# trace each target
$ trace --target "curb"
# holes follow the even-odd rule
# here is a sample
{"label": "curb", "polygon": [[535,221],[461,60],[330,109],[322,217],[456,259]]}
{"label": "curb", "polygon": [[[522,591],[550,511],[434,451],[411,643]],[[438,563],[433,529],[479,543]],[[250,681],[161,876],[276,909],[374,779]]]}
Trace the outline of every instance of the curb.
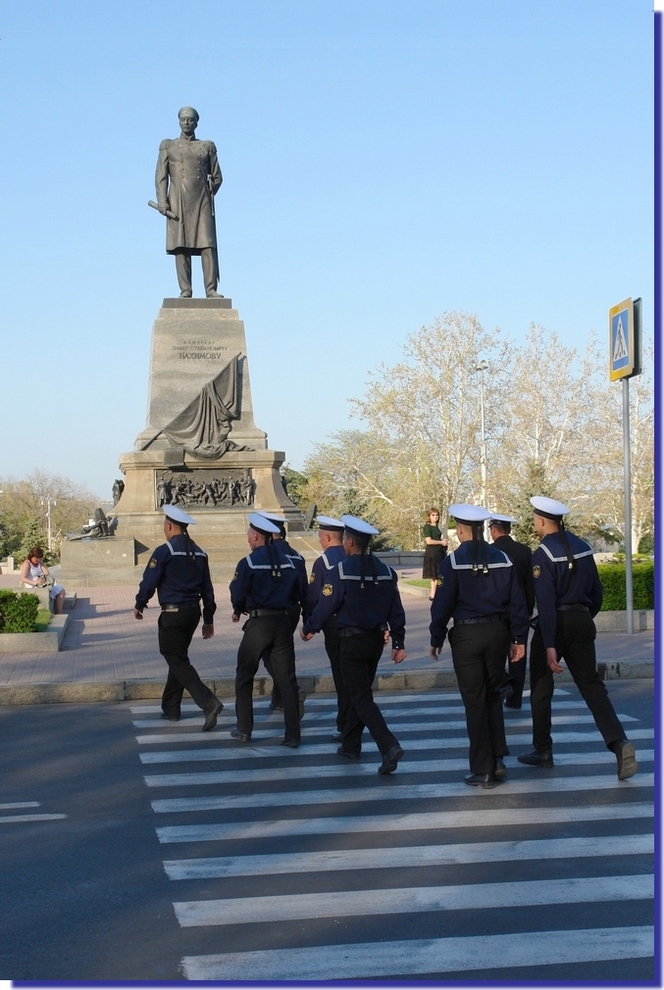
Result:
{"label": "curb", "polygon": [[[0,706],[70,703],[74,704],[119,702],[161,699],[165,681],[137,680],[105,683],[92,682],[27,684],[12,686],[0,686]],[[457,689],[456,675],[452,669],[444,670],[425,670],[378,675],[373,688],[378,692],[406,691],[413,690]],[[616,662],[598,663],[597,668],[601,681],[654,678],[654,659]],[[335,694],[332,674],[304,675],[298,676],[298,684],[309,694]],[[220,698],[234,698],[234,678],[222,678],[203,681]],[[257,677],[254,681],[253,698],[267,697],[271,692],[272,682],[270,677]],[[556,683],[574,682],[566,668],[561,674],[556,675]]]}
{"label": "curb", "polygon": [[48,630],[44,632],[0,633],[0,652],[6,652],[19,655],[25,653],[43,652],[50,653],[56,653],[61,649],[69,619],[69,615],[64,613],[60,615],[53,615],[50,621]]}
{"label": "curb", "polygon": [[[610,632],[627,633],[627,613],[624,609],[614,611],[601,611],[593,618],[597,633]],[[654,610],[633,610],[633,627],[635,631],[645,631],[654,629]],[[400,593],[415,597],[428,599],[429,589],[413,585],[408,585],[405,580],[400,580],[399,587]]]}

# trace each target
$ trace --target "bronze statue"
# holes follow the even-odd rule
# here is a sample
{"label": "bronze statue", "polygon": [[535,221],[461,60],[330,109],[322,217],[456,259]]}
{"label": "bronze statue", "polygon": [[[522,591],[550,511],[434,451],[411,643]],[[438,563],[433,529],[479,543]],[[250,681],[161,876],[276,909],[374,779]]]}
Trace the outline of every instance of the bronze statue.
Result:
{"label": "bronze statue", "polygon": [[70,532],[66,533],[66,539],[70,541],[100,539],[108,538],[112,535],[111,530],[112,523],[109,520],[101,507],[94,509],[94,518],[89,524],[83,525],[80,531]]}
{"label": "bronze statue", "polygon": [[118,502],[123,492],[125,487],[125,482],[121,479],[116,479],[113,484],[112,489],[113,503],[114,507]]}
{"label": "bronze statue", "polygon": [[158,203],[149,203],[167,218],[167,253],[174,255],[181,297],[192,297],[191,270],[191,255],[201,255],[205,291],[208,298],[220,297],[216,290],[219,279],[214,203],[214,196],[223,182],[214,142],[195,139],[195,131],[200,116],[192,107],[183,107],[178,114],[181,131],[179,138],[161,141],[155,179]]}

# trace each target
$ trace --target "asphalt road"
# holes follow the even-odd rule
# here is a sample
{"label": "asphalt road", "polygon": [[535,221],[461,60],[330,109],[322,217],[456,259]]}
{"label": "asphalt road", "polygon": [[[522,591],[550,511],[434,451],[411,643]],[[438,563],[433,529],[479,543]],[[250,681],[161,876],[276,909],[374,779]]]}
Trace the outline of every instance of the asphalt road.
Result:
{"label": "asphalt road", "polygon": [[342,761],[329,739],[333,726],[332,699],[318,695],[307,704],[301,749],[293,752],[278,745],[284,725],[258,701],[255,737],[244,748],[230,739],[231,704],[213,733],[200,733],[201,715],[191,706],[180,724],[161,721],[157,702],[0,708],[2,766],[0,899],[5,909],[0,946],[0,978],[37,981],[332,980],[628,981],[653,979],[653,680],[632,680],[607,685],[614,704],[638,750],[640,774],[619,784],[614,765],[573,685],[565,684],[554,700],[555,768],[540,771],[519,765],[515,756],[530,749],[529,712],[506,712],[510,779],[489,792],[463,785],[468,749],[460,701],[455,691],[381,695],[381,707],[407,753],[393,776],[378,776],[378,754],[368,738],[359,764]]}

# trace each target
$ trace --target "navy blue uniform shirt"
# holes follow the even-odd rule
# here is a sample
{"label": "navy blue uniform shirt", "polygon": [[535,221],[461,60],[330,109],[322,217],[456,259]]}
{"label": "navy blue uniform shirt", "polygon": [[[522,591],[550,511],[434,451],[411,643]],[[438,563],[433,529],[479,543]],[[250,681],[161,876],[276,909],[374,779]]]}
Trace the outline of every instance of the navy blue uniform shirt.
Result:
{"label": "navy blue uniform shirt", "polygon": [[[295,567],[300,571],[300,575],[306,586],[308,579],[305,559],[283,538],[280,540],[275,540],[278,545],[280,542],[288,559],[291,560]],[[301,599],[297,598],[290,604],[294,605],[301,604]]]}
{"label": "navy blue uniform shirt", "polygon": [[174,535],[172,539],[154,550],[144,572],[135,601],[135,608],[142,612],[156,591],[160,605],[198,605],[201,599],[203,603],[203,623],[212,624],[216,606],[207,555],[192,541],[183,535]]}
{"label": "navy blue uniform shirt", "polygon": [[325,552],[319,556],[313,564],[308,586],[306,607],[305,611],[308,616],[312,613],[321,596],[324,585],[330,582],[332,571],[336,569],[339,562],[345,558],[345,552],[342,544],[329,546]]}
{"label": "navy blue uniform shirt", "polygon": [[[282,545],[284,541],[278,540],[271,545],[269,553],[267,545],[260,545],[238,563],[235,574],[230,584],[230,595],[234,613],[238,615],[256,609],[287,609],[295,604],[302,604],[306,598],[306,578],[302,572],[286,554]],[[280,576],[274,576],[273,562],[277,562]]]}
{"label": "navy blue uniform shirt", "polygon": [[[438,585],[431,608],[431,646],[437,649],[444,644],[449,619],[468,619],[492,616],[504,617],[509,624],[512,640],[525,645],[528,636],[529,620],[524,593],[519,586],[513,564],[506,554],[491,544],[479,540],[479,562],[473,560],[473,541],[467,540],[445,558],[441,567]],[[486,576],[482,571],[482,564],[485,558],[488,570]]]}
{"label": "navy blue uniform shirt", "polygon": [[397,585],[397,575],[389,566],[373,555],[354,554],[343,558],[330,573],[329,580],[323,583],[319,600],[312,613],[304,622],[303,633],[319,632],[332,616],[336,613],[339,628],[348,627],[370,630],[382,625],[389,625],[393,649],[403,649],[405,634],[405,616]]}
{"label": "navy blue uniform shirt", "polygon": [[557,620],[557,610],[560,606],[577,604],[586,605],[594,618],[601,607],[603,592],[592,550],[588,543],[572,533],[564,531],[575,563],[574,571],[570,570],[566,549],[560,533],[547,534],[533,554],[533,574],[538,610],[538,620],[545,648],[555,647]]}

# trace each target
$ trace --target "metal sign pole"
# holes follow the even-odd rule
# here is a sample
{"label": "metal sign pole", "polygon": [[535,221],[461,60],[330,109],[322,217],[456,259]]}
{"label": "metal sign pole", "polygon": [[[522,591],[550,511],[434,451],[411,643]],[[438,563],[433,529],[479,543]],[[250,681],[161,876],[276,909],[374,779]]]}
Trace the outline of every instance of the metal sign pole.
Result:
{"label": "metal sign pole", "polygon": [[632,534],[631,485],[630,427],[629,379],[625,376],[622,380],[623,414],[623,442],[624,464],[624,535],[625,557],[625,575],[627,634],[632,635],[634,631],[633,612]]}

